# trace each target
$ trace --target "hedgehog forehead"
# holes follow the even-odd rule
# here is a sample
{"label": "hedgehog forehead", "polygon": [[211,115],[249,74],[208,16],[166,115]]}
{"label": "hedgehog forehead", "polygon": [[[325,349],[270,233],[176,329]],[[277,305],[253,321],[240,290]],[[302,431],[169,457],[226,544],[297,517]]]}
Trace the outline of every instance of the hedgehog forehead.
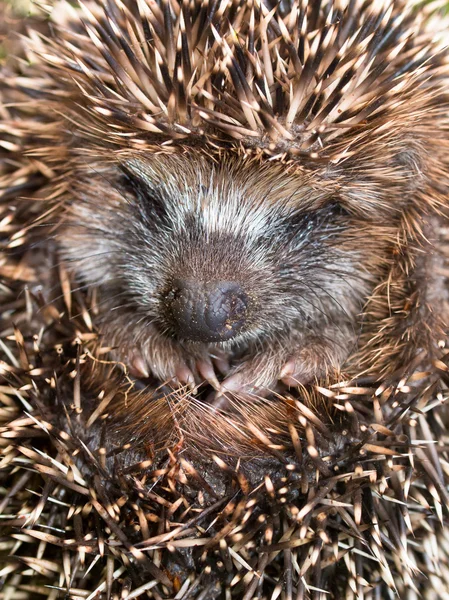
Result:
{"label": "hedgehog forehead", "polygon": [[268,231],[272,233],[298,211],[307,210],[326,201],[332,190],[323,186],[318,194],[312,173],[296,172],[289,173],[275,164],[247,164],[237,159],[218,162],[208,161],[193,151],[179,156],[155,156],[143,161],[139,158],[134,158],[126,162],[128,168],[143,181],[148,189],[149,203],[154,190],[162,197],[173,227],[182,230],[187,226],[191,229],[198,228],[204,233],[225,232],[244,233],[246,238],[263,236]]}

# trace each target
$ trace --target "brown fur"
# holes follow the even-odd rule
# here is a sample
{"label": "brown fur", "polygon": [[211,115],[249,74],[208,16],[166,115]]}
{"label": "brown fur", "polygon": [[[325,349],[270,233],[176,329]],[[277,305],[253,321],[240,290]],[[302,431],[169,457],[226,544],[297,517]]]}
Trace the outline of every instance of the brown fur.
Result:
{"label": "brown fur", "polygon": [[[447,263],[447,205],[449,194],[448,63],[430,7],[418,12],[407,2],[349,4],[337,2],[299,3],[289,12],[283,2],[272,12],[260,2],[172,2],[88,4],[82,18],[66,6],[63,28],[53,24],[48,38],[30,34],[21,46],[29,61],[1,68],[0,193],[3,211],[2,302],[2,444],[6,483],[2,511],[9,505],[7,550],[19,540],[28,550],[6,561],[20,574],[32,554],[51,562],[33,564],[44,578],[76,596],[78,589],[94,592],[103,581],[102,556],[107,555],[106,598],[153,583],[154,598],[173,598],[184,584],[186,597],[270,597],[283,588],[286,598],[321,598],[320,586],[336,598],[389,597],[395,585],[407,600],[418,590],[427,598],[449,586],[435,565],[443,564],[447,499],[446,412]],[[251,299],[245,332],[236,341],[207,347],[178,339],[160,301],[174,278],[187,274],[198,279],[236,278]],[[238,391],[218,400],[197,364],[212,359],[220,383],[238,375]],[[170,382],[181,365],[194,373],[198,390]],[[300,289],[318,283],[317,306],[298,302]],[[135,352],[144,359],[154,377],[131,376]],[[203,216],[222,221],[218,233],[198,225]],[[52,531],[37,550],[32,541],[43,538],[40,524]],[[195,204],[195,218],[187,218],[182,204]],[[287,253],[290,226],[299,238]],[[291,377],[281,377],[284,365],[294,360]],[[34,508],[25,526],[22,515],[28,504]],[[430,573],[431,588],[417,572]],[[124,571],[110,575],[116,561]],[[169,206],[169,227],[161,234]]]}

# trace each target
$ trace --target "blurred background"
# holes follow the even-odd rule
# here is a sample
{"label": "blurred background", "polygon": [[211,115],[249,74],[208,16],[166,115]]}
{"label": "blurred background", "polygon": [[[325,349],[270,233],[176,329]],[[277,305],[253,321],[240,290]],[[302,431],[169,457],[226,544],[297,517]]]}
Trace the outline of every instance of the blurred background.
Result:
{"label": "blurred background", "polygon": [[[13,54],[17,46],[17,38],[16,33],[25,33],[25,22],[28,20],[34,21],[36,19],[45,19],[45,10],[46,0],[42,0],[42,2],[35,2],[31,0],[0,0],[0,64],[6,60],[6,56]],[[53,0],[49,0],[48,4],[54,4]]]}

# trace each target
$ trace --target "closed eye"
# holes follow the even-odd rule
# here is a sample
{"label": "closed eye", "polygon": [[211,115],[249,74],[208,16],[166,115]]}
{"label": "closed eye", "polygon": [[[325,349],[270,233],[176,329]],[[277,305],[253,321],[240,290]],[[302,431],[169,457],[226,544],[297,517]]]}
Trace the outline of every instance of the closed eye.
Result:
{"label": "closed eye", "polygon": [[166,200],[158,189],[154,187],[147,181],[133,170],[122,164],[121,169],[121,176],[120,183],[122,188],[136,199],[134,207],[144,222],[149,222],[154,223],[155,219],[165,221],[167,217],[167,207]]}
{"label": "closed eye", "polygon": [[287,230],[290,232],[296,232],[306,234],[311,231],[320,229],[328,226],[334,224],[340,227],[344,224],[345,220],[351,216],[349,211],[337,200],[333,199],[324,206],[317,210],[303,212],[299,211],[289,216],[287,223]]}

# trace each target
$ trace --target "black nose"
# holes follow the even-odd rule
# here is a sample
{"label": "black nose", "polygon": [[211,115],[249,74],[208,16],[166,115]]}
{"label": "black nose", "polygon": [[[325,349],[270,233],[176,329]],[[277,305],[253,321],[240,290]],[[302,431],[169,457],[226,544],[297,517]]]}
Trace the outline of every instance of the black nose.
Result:
{"label": "black nose", "polygon": [[217,282],[201,283],[189,280],[176,280],[165,298],[170,316],[180,337],[188,340],[206,342],[223,341],[231,339],[244,325],[247,306],[247,296],[239,285],[234,282]]}

